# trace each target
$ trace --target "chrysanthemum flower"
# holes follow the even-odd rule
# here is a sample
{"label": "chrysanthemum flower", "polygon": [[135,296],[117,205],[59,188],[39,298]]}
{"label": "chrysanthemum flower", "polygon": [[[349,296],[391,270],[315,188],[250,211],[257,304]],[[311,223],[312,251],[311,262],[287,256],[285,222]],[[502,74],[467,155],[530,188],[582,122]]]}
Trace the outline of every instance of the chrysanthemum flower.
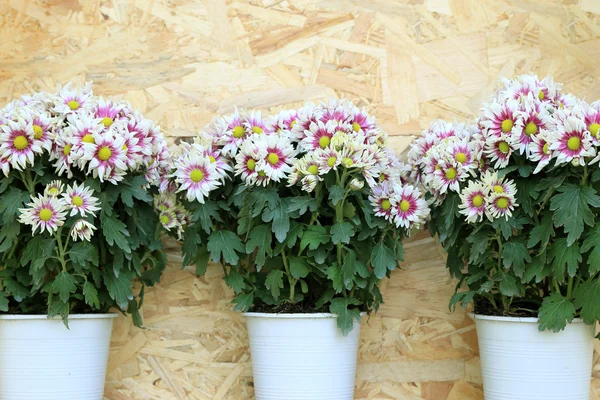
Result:
{"label": "chrysanthemum flower", "polygon": [[73,226],[70,232],[73,241],[81,240],[90,241],[93,235],[96,228],[93,224],[85,220],[79,219]]}
{"label": "chrysanthemum flower", "polygon": [[74,184],[67,186],[67,189],[63,196],[67,209],[70,209],[70,217],[79,214],[84,218],[86,214],[95,216],[96,211],[100,210],[98,198],[93,196],[94,191],[83,184],[72,183]]}
{"label": "chrysanthemum flower", "polygon": [[77,113],[78,114],[82,113],[84,114],[88,112],[93,108],[94,104],[93,105],[94,100],[92,95],[91,82],[89,82],[79,89],[71,89],[71,82],[61,88],[58,88],[53,112],[64,115]]}
{"label": "chrysanthemum flower", "polygon": [[0,157],[4,158],[10,162],[12,168],[20,170],[24,169],[28,163],[33,165],[35,161],[34,158],[36,154],[41,154],[43,150],[39,143],[34,138],[34,132],[31,120],[28,124],[24,119],[19,119],[17,122],[9,120],[4,124],[0,126]]}
{"label": "chrysanthemum flower", "polygon": [[263,120],[261,111],[252,110],[250,114],[246,115],[244,120],[243,125],[248,135],[257,134],[270,134],[274,132],[269,128],[264,120]]}
{"label": "chrysanthemum flower", "polygon": [[25,118],[28,122],[31,121],[32,127],[34,133],[33,136],[34,142],[47,151],[51,151],[52,146],[54,139],[54,135],[52,131],[55,126],[54,120],[53,120],[48,113],[36,111],[35,109],[31,108],[26,111],[27,115]]}
{"label": "chrysanthemum flower", "polygon": [[583,120],[573,116],[568,116],[563,123],[556,124],[556,130],[552,132],[550,144],[550,148],[556,161],[557,165],[570,162],[577,158],[580,165],[585,165],[585,157],[595,157],[596,151],[592,144],[592,138]]}
{"label": "chrysanthemum flower", "polygon": [[8,177],[10,173],[10,162],[7,157],[1,156],[0,159],[0,168],[5,176]]}
{"label": "chrysanthemum flower", "polygon": [[506,193],[496,193],[492,192],[489,196],[487,200],[486,213],[487,218],[491,221],[498,218],[507,218],[512,216],[512,212],[517,205],[514,195]]}
{"label": "chrysanthemum flower", "polygon": [[545,166],[549,164],[552,158],[552,153],[550,149],[549,150],[548,136],[545,131],[541,131],[540,133],[532,137],[533,141],[529,146],[530,154],[528,157],[530,161],[538,163],[533,173],[536,174],[542,170]]}
{"label": "chrysanthemum flower", "polygon": [[168,231],[169,231],[173,228],[177,227],[178,223],[178,221],[176,213],[172,209],[168,209],[160,212],[159,219],[163,227]]}
{"label": "chrysanthemum flower", "polygon": [[186,197],[189,201],[197,201],[203,204],[211,191],[219,187],[221,183],[214,164],[212,164],[208,158],[204,157],[197,153],[193,152],[182,156],[175,160],[175,172],[171,175],[179,185],[178,192],[185,191]]}
{"label": "chrysanthemum flower", "polygon": [[352,126],[352,130],[357,133],[361,131],[365,133],[368,136],[374,133],[376,129],[375,117],[369,116],[365,109],[359,109],[354,107],[351,114],[348,122]]}
{"label": "chrysanthemum flower", "polygon": [[293,137],[299,142],[303,140],[306,136],[306,132],[309,128],[312,123],[317,123],[321,116],[322,110],[313,103],[307,103],[297,111],[296,123],[293,126],[291,132]]}
{"label": "chrysanthemum flower", "polygon": [[235,158],[236,162],[234,168],[235,176],[239,176],[244,181],[246,185],[254,185],[265,180],[266,176],[263,171],[263,176],[258,175],[260,170],[256,167],[263,157],[261,155],[259,150],[252,140],[246,140],[243,144]]}
{"label": "chrysanthemum flower", "polygon": [[328,173],[331,169],[336,170],[341,164],[343,158],[340,152],[332,148],[320,149],[321,148],[314,150],[314,157],[317,163],[319,171],[320,171],[324,174]]}
{"label": "chrysanthemum flower", "polygon": [[93,135],[94,143],[83,142],[83,147],[84,153],[81,157],[82,161],[87,162],[88,172],[92,172],[94,178],[98,178],[102,182],[107,180],[115,184],[123,178],[127,171],[126,156],[126,152],[123,148],[125,143],[124,138],[111,129],[101,134],[95,132]]}
{"label": "chrysanthemum flower", "polygon": [[228,174],[234,171],[228,159],[221,154],[221,150],[214,149],[210,146],[204,146],[198,143],[193,143],[191,146],[195,148],[193,149],[209,159],[211,163],[215,165],[215,170],[220,176],[221,181],[228,178]]}
{"label": "chrysanthemum flower", "polygon": [[296,110],[282,110],[277,114],[269,118],[267,125],[269,126],[269,130],[278,133],[287,132],[291,132],[294,127],[297,123],[298,114]]}
{"label": "chrysanthemum flower", "polygon": [[345,99],[339,100],[332,100],[328,103],[321,103],[319,106],[320,110],[320,116],[319,120],[325,123],[333,121],[335,125],[347,124],[350,120],[353,115],[355,108],[349,100]]}
{"label": "chrysanthemum flower", "polygon": [[520,132],[523,127],[523,123],[521,115],[519,113],[519,104],[516,100],[510,99],[500,103],[496,101],[484,105],[482,111],[483,115],[479,122],[484,129],[485,137],[496,136],[503,136],[510,135],[511,132],[518,136],[520,135]]}
{"label": "chrysanthemum flower", "polygon": [[392,182],[386,181],[372,187],[372,194],[368,198],[375,212],[376,216],[382,217],[391,222],[396,212],[396,199],[393,197],[394,191]]}
{"label": "chrysanthemum flower", "polygon": [[487,194],[495,193],[498,194],[506,194],[511,196],[515,196],[517,191],[514,181],[503,178],[499,178],[497,172],[493,172],[488,170],[481,176],[481,180],[483,184],[484,190]]}
{"label": "chrysanthemum flower", "polygon": [[393,219],[397,227],[404,227],[405,229],[409,229],[420,226],[426,219],[429,214],[429,208],[418,190],[411,185],[394,185],[394,195],[396,212]]}
{"label": "chrysanthemum flower", "polygon": [[501,133],[497,135],[489,136],[485,144],[484,153],[496,169],[500,169],[506,167],[509,163],[510,158],[513,152],[517,149],[519,145],[518,141],[519,135],[514,135]]}
{"label": "chrysanthemum flower", "polygon": [[234,113],[228,116],[224,117],[224,125],[223,132],[218,139],[218,144],[222,146],[222,153],[231,157],[233,157],[237,154],[245,139],[249,134],[244,125],[245,117],[240,114],[236,108]]}
{"label": "chrysanthemum flower", "polygon": [[173,209],[177,203],[176,198],[174,193],[161,193],[154,196],[154,206],[156,210],[163,211]]}
{"label": "chrysanthemum flower", "polygon": [[529,147],[533,141],[533,139],[542,129],[546,129],[549,124],[550,117],[547,104],[536,101],[530,95],[524,103],[520,112],[523,124],[519,138],[519,150],[520,154],[528,154],[530,151]]}
{"label": "chrysanthemum flower", "polygon": [[440,160],[438,167],[435,171],[431,182],[433,187],[442,194],[445,194],[448,190],[459,192],[460,188],[460,182],[466,178],[466,174],[461,166],[455,162],[449,162],[445,160]]}
{"label": "chrysanthemum flower", "polygon": [[63,130],[57,135],[56,135],[52,150],[50,153],[50,160],[57,160],[53,165],[56,169],[56,173],[60,176],[66,172],[68,179],[73,176],[71,168],[74,162],[72,157],[73,153],[73,146],[75,146],[75,139],[70,134],[68,130]]}
{"label": "chrysanthemum flower", "polygon": [[67,118],[68,124],[64,131],[59,133],[58,136],[67,136],[73,138],[73,139],[69,141],[71,145],[70,153],[72,160],[76,161],[84,155],[84,143],[91,144],[95,144],[94,134],[101,132],[104,126],[99,124],[98,120],[92,118],[86,114],[82,114],[80,115],[69,115]]}
{"label": "chrysanthemum flower", "polygon": [[254,144],[258,148],[258,152],[260,159],[257,166],[259,170],[264,172],[269,179],[278,182],[285,178],[286,174],[291,171],[291,166],[295,161],[294,157],[296,152],[291,142],[285,137],[275,135],[263,136],[253,139]]}
{"label": "chrysanthemum flower", "polygon": [[124,102],[115,102],[111,99],[107,100],[104,100],[103,97],[99,97],[97,103],[92,111],[94,118],[99,119],[101,124],[105,127],[108,128],[117,120],[126,118],[126,115],[130,113],[130,108],[128,104]]}
{"label": "chrysanthemum flower", "polygon": [[23,208],[19,209],[20,217],[18,222],[28,225],[32,225],[34,235],[39,227],[41,234],[45,231],[51,234],[64,224],[66,214],[64,201],[57,197],[51,197],[39,195],[37,198],[32,198],[32,202],[27,204],[27,208]]}
{"label": "chrysanthemum flower", "polygon": [[356,191],[361,190],[364,186],[365,181],[357,178],[352,178],[349,184],[349,186],[352,190]]}
{"label": "chrysanthemum flower", "polygon": [[55,180],[46,185],[44,192],[45,195],[53,197],[56,197],[63,193],[64,185],[60,180]]}
{"label": "chrysanthemum flower", "polygon": [[329,147],[333,136],[338,126],[336,121],[329,121],[326,123],[319,121],[315,123],[311,123],[308,130],[305,132],[305,136],[299,144],[300,148],[305,151],[310,151],[319,148],[324,149]]}
{"label": "chrysanthemum flower", "polygon": [[302,178],[301,182],[301,186],[302,190],[307,191],[305,192],[311,193],[316,187],[319,182],[319,179],[317,175],[307,175]]}
{"label": "chrysanthemum flower", "polygon": [[459,213],[465,215],[467,223],[476,223],[483,219],[486,211],[487,201],[486,202],[487,196],[486,191],[483,183],[481,182],[471,180],[468,184],[468,187],[464,188],[460,194],[461,203],[459,206]]}

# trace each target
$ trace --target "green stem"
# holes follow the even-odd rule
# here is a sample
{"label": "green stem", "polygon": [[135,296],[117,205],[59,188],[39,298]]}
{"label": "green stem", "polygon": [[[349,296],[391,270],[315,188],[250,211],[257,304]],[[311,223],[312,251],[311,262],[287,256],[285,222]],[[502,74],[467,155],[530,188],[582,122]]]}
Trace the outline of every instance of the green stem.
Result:
{"label": "green stem", "polygon": [[553,279],[553,284],[555,289],[557,293],[562,294],[561,291],[560,286],[559,286],[557,281],[555,280],[557,279]]}
{"label": "green stem", "polygon": [[581,183],[581,187],[582,186],[586,185],[588,177],[588,169],[587,165],[584,165],[584,171]]}
{"label": "green stem", "polygon": [[[500,232],[497,232],[498,253],[498,257],[497,270],[499,274],[503,273],[502,268],[502,260],[503,246],[500,234]],[[500,292],[501,299],[505,313],[509,309],[510,305],[506,296],[501,293]]]}
{"label": "green stem", "polygon": [[[63,246],[62,239],[62,231],[63,227],[61,226],[57,231],[55,236],[57,241],[58,249],[58,258],[61,264],[63,273],[64,271],[65,273],[67,269],[65,260],[66,246]],[[66,243],[67,244],[68,243],[68,239]]]}
{"label": "green stem", "polygon": [[288,264],[287,258],[285,253],[285,249],[283,249],[281,254],[282,254],[283,263],[287,274],[288,280],[290,287],[290,294],[289,301],[290,303],[294,303],[295,295],[295,286],[297,282],[297,280],[291,275],[290,270]]}
{"label": "green stem", "polygon": [[572,294],[574,278],[570,276],[568,279],[567,295],[567,299],[570,300],[571,300],[572,296]]}

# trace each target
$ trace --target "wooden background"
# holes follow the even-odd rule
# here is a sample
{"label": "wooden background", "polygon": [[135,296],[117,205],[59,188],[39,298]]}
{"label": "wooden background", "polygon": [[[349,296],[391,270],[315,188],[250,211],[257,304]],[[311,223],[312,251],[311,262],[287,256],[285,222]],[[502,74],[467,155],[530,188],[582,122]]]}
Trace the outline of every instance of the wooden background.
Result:
{"label": "wooden background", "polygon": [[[235,106],[276,110],[309,101],[346,96],[373,113],[390,134],[397,151],[403,150],[413,137],[435,117],[464,120],[473,116],[482,100],[491,92],[497,77],[532,71],[552,75],[570,91],[591,101],[600,97],[600,0],[405,0],[250,0],[147,0],[4,0],[0,2],[0,102],[34,89],[52,90],[57,82],[94,80],[97,93],[122,95],[160,124],[170,140],[193,135],[217,113],[231,112]],[[220,279],[220,267],[212,266],[205,277],[197,278],[188,270],[180,271],[176,245],[171,250],[172,266],[160,286],[148,292],[144,315],[147,330],[135,329],[126,318],[116,321],[107,381],[106,398],[112,400],[141,399],[252,399],[251,372],[243,318],[230,311],[229,291]],[[443,267],[443,254],[427,235],[418,235],[407,246],[407,262],[383,286],[386,303],[362,330],[356,399],[449,400],[482,400],[475,329],[462,310],[449,314],[446,304],[454,288]],[[600,380],[594,380],[592,400],[600,400]],[[600,365],[595,366],[596,376],[600,378]]]}

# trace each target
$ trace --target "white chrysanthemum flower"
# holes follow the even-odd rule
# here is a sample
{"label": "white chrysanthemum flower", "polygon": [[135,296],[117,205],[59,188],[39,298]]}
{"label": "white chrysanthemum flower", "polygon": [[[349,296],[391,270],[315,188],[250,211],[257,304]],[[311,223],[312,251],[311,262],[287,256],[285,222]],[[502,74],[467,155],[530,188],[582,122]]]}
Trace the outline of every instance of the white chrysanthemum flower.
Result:
{"label": "white chrysanthemum flower", "polygon": [[27,123],[23,118],[16,121],[7,120],[5,124],[0,125],[0,156],[8,161],[13,169],[23,170],[27,164],[33,165],[35,161],[34,159],[36,154],[41,154],[43,150],[39,142],[34,139],[34,132],[32,122]]}
{"label": "white chrysanthemum flower", "polygon": [[259,169],[257,169],[257,165],[263,157],[261,156],[260,151],[252,140],[247,140],[242,145],[238,153],[235,158],[236,163],[234,168],[235,176],[239,176],[244,181],[246,185],[261,185],[268,180],[264,172],[259,176]]}
{"label": "white chrysanthemum flower", "polygon": [[70,209],[70,217],[79,214],[84,218],[86,214],[96,216],[95,212],[100,210],[98,198],[93,196],[94,191],[82,183],[79,186],[76,182],[71,185],[67,186],[67,190],[63,195],[63,197],[68,209]]}
{"label": "white chrysanthemum flower", "polygon": [[55,197],[60,196],[58,195],[62,194],[64,188],[64,184],[59,180],[55,180],[46,185],[44,192],[44,195]]}
{"label": "white chrysanthemum flower", "polygon": [[466,179],[468,175],[459,163],[444,160],[440,160],[434,172],[431,182],[432,187],[441,194],[444,194],[449,191],[459,192],[460,188],[460,182]]}
{"label": "white chrysanthemum flower", "polygon": [[583,120],[573,116],[568,116],[563,122],[556,125],[556,130],[549,135],[550,143],[549,147],[553,154],[553,158],[556,158],[556,165],[572,162],[576,158],[580,166],[586,164],[585,157],[594,157],[596,154],[596,150],[592,145],[592,138]]}
{"label": "white chrysanthemum flower", "polygon": [[97,228],[91,223],[85,220],[79,219],[73,226],[70,232],[73,241],[81,240],[90,241],[92,236],[93,236],[94,232]]}
{"label": "white chrysanthemum flower", "polygon": [[530,153],[528,159],[533,162],[537,162],[537,165],[533,173],[536,174],[549,164],[552,158],[552,153],[549,148],[548,135],[546,131],[541,131],[540,133],[532,137],[533,141],[529,146]]}
{"label": "white chrysanthemum flower", "polygon": [[514,151],[519,148],[519,144],[518,140],[519,136],[510,134],[501,133],[497,135],[488,136],[485,144],[484,153],[493,165],[495,169],[500,169],[509,165],[510,158]]}
{"label": "white chrysanthemum flower", "polygon": [[95,106],[91,86],[91,82],[87,82],[84,86],[78,89],[71,89],[71,83],[66,84],[64,87],[58,87],[53,111],[59,114],[65,115],[72,114],[86,114],[92,110]]}
{"label": "white chrysanthemum flower", "polygon": [[296,161],[294,159],[296,152],[292,144],[288,138],[277,135],[270,135],[268,136],[262,135],[252,138],[255,145],[258,150],[258,154],[260,158],[257,165],[259,172],[264,172],[269,179],[274,181],[279,182],[285,178],[287,173],[291,171],[291,165]]}
{"label": "white chrysanthemum flower", "polygon": [[352,178],[349,184],[349,187],[353,190],[357,191],[362,189],[364,186],[364,180],[361,180],[356,178]]}
{"label": "white chrysanthemum flower", "polygon": [[183,155],[175,160],[175,172],[171,175],[179,186],[178,192],[185,191],[186,197],[189,201],[197,201],[204,205],[205,199],[209,197],[209,193],[221,185],[220,177],[216,170],[215,166],[209,159],[195,152]]}
{"label": "white chrysanthemum flower", "polygon": [[523,123],[518,101],[513,99],[509,99],[501,102],[494,101],[483,106],[482,111],[482,116],[479,122],[484,129],[484,135],[488,138],[495,136],[507,136],[512,134],[519,137],[523,128]]}
{"label": "white chrysanthemum flower", "polygon": [[402,186],[398,185],[394,185],[394,193],[393,195],[396,212],[393,218],[394,223],[398,227],[402,227],[408,230],[420,227],[427,220],[429,213],[429,208],[418,189],[410,185],[406,185]]}
{"label": "white chrysanthemum flower", "polygon": [[505,178],[499,178],[497,172],[492,171],[488,170],[481,177],[481,182],[483,183],[486,194],[494,193],[499,194],[507,194],[511,196],[515,196],[517,191],[514,181],[510,180],[505,180]]}
{"label": "white chrysanthemum flower", "polygon": [[498,218],[507,218],[512,216],[512,212],[517,206],[515,196],[511,194],[507,193],[500,193],[492,192],[487,199],[486,210],[486,214],[487,218],[491,221]]}
{"label": "white chrysanthemum flower", "polygon": [[51,197],[39,195],[37,198],[32,198],[32,202],[27,204],[27,208],[23,208],[19,209],[20,216],[18,222],[28,225],[32,225],[34,235],[39,227],[41,234],[45,231],[51,234],[64,224],[66,215],[64,201],[57,197]]}
{"label": "white chrysanthemum flower", "polygon": [[317,175],[307,175],[302,178],[301,183],[302,190],[307,191],[305,192],[311,193],[316,187],[319,182],[319,179]]}
{"label": "white chrysanthemum flower", "polygon": [[125,142],[124,138],[112,129],[101,134],[97,132],[93,132],[94,143],[82,142],[83,153],[79,159],[82,167],[87,164],[87,173],[92,172],[94,178],[98,178],[101,182],[108,181],[114,184],[123,179],[127,172],[126,155],[124,148]]}
{"label": "white chrysanthemum flower", "polygon": [[461,203],[459,206],[459,213],[466,216],[466,221],[469,223],[475,223],[481,221],[485,215],[487,203],[487,191],[484,183],[482,182],[470,180],[466,188],[463,189],[460,194]]}

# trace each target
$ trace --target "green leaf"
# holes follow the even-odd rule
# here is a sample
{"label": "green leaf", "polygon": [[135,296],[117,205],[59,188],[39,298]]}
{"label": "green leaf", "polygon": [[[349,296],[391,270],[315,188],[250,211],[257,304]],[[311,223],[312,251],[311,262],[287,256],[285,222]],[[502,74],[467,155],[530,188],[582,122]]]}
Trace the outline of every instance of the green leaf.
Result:
{"label": "green leaf", "polygon": [[327,278],[332,282],[332,286],[336,293],[341,293],[344,288],[344,281],[341,269],[337,263],[333,263],[326,271]]}
{"label": "green leaf", "polygon": [[317,210],[317,205],[316,200],[310,196],[299,196],[291,199],[287,211],[290,213],[295,211],[299,211],[299,215],[304,215],[309,209],[312,213]]}
{"label": "green leaf", "polygon": [[343,200],[343,199],[345,195],[345,189],[339,185],[335,185],[329,188],[329,199],[332,203],[335,206],[339,201]]}
{"label": "green leaf", "polygon": [[192,215],[192,221],[198,221],[205,232],[208,234],[211,232],[212,228],[213,219],[217,221],[221,221],[219,213],[219,206],[216,202],[211,200],[207,200],[204,204],[198,206]]}
{"label": "green leaf", "polygon": [[108,290],[110,298],[114,300],[117,306],[122,310],[126,310],[130,300],[133,300],[132,284],[131,280],[133,276],[133,271],[121,271],[118,278],[115,276],[112,270],[103,270],[104,282]]}
{"label": "green leaf", "polygon": [[531,262],[531,257],[528,250],[525,245],[524,242],[518,241],[516,239],[511,241],[504,244],[502,254],[502,260],[504,268],[508,269],[512,267],[514,272],[517,277],[522,277],[525,269],[525,263]]}
{"label": "green leaf", "polygon": [[354,234],[354,229],[351,223],[347,222],[337,222],[331,226],[330,233],[332,237],[332,242],[337,245],[339,243],[344,243],[349,244],[351,238]]}
{"label": "green leaf", "polygon": [[115,244],[122,250],[127,253],[131,253],[131,249],[127,237],[131,236],[126,228],[126,224],[121,221],[114,215],[109,216],[103,212],[100,217],[102,228],[102,232],[107,242],[111,247]]}
{"label": "green leaf", "polygon": [[24,203],[30,200],[31,198],[28,192],[22,191],[12,186],[11,189],[0,197],[0,211],[3,215],[3,220],[5,224],[13,223],[16,216],[18,212],[18,209],[23,207]]}
{"label": "green leaf", "polygon": [[8,312],[9,308],[9,303],[8,299],[5,294],[6,293],[0,292],[0,311],[3,312]]}
{"label": "green leaf", "polygon": [[16,280],[11,278],[5,278],[2,282],[4,285],[5,291],[11,295],[16,302],[21,302],[29,296],[30,292],[27,287],[26,287]]}
{"label": "green leaf", "polygon": [[248,201],[253,205],[252,210],[252,217],[256,217],[261,214],[266,205],[268,209],[274,209],[279,203],[279,196],[276,189],[273,187],[264,188],[260,187],[254,187],[250,194],[246,197],[246,201]]}
{"label": "green leaf", "polygon": [[58,293],[60,298],[63,303],[67,303],[70,297],[70,294],[75,292],[77,288],[76,285],[76,278],[65,271],[61,271],[56,277],[53,282],[52,287],[52,292]]}
{"label": "green leaf", "polygon": [[554,242],[550,248],[548,261],[552,263],[555,278],[560,282],[565,281],[565,266],[568,273],[571,277],[575,276],[579,264],[582,260],[582,256],[580,251],[579,244],[576,242],[571,245],[568,244],[568,240],[565,238],[559,238]]}
{"label": "green leaf", "polygon": [[227,285],[232,288],[233,291],[237,294],[241,292],[246,286],[246,285],[242,276],[238,271],[232,269],[225,275],[224,279]]}
{"label": "green leaf", "polygon": [[507,273],[503,273],[502,278],[499,283],[499,289],[502,294],[509,297],[516,296],[520,295],[521,293],[518,283],[515,277]]}
{"label": "green leaf", "polygon": [[98,295],[98,291],[90,281],[85,281],[83,288],[83,292],[86,304],[87,304],[94,309],[98,309],[100,306]]}
{"label": "green leaf", "polygon": [[208,239],[208,243],[207,247],[210,252],[212,261],[215,262],[220,262],[222,257],[228,265],[236,265],[240,259],[236,252],[245,253],[245,248],[240,238],[233,232],[226,230],[219,230],[219,231],[212,232]]}
{"label": "green leaf", "polygon": [[348,251],[343,260],[342,267],[342,276],[344,281],[344,285],[349,289],[352,285],[354,277],[357,271],[357,266],[358,262],[357,260],[356,253],[352,250],[348,250]]}
{"label": "green leaf", "polygon": [[300,250],[304,250],[307,246],[311,250],[316,250],[321,244],[325,244],[330,241],[330,237],[325,227],[318,225],[312,225],[308,226],[302,237],[300,244]]}
{"label": "green leaf", "polygon": [[585,253],[591,250],[591,251],[587,258],[587,263],[589,266],[589,274],[592,275],[596,273],[600,270],[600,224],[596,224],[592,229],[589,235],[585,239],[581,247],[581,252]]}
{"label": "green leaf", "polygon": [[596,278],[593,278],[580,284],[574,291],[574,304],[577,309],[581,308],[580,314],[586,324],[595,324],[600,318],[600,279]]}
{"label": "green leaf", "polygon": [[551,198],[550,207],[550,211],[555,211],[553,219],[555,226],[563,226],[564,230],[567,235],[568,245],[573,244],[581,235],[585,225],[593,226],[595,222],[594,215],[589,206],[600,207],[600,198],[592,187],[588,186],[581,186],[573,184],[566,184],[556,189],[559,193]]}
{"label": "green leaf", "polygon": [[299,279],[304,278],[309,275],[310,270],[310,266],[307,261],[303,258],[299,257],[289,257],[289,263],[290,273],[294,279]]}
{"label": "green leaf", "polygon": [[467,242],[471,243],[469,258],[469,264],[481,264],[488,257],[481,257],[489,250],[489,231],[482,229],[473,233],[466,238]]}
{"label": "green leaf", "polygon": [[524,283],[530,283],[535,277],[535,282],[538,283],[548,276],[552,273],[552,269],[550,265],[546,262],[546,254],[542,253],[532,259],[532,262],[527,265],[522,279]]}
{"label": "green leaf", "polygon": [[199,252],[198,250],[195,261],[196,269],[196,274],[197,276],[201,276],[205,274],[207,269],[209,258],[209,254],[206,248],[203,247]]}
{"label": "green leaf", "polygon": [[552,213],[545,213],[545,214],[541,221],[538,225],[534,226],[530,233],[530,236],[527,245],[528,248],[531,248],[535,246],[539,243],[543,248],[547,246],[551,237],[554,235],[554,230],[552,220]]}
{"label": "green leaf", "polygon": [[318,310],[331,300],[335,294],[335,291],[331,288],[327,288],[323,293],[319,299],[315,302],[315,309]]}
{"label": "green leaf", "polygon": [[272,247],[271,249],[272,235],[270,225],[262,224],[253,228],[249,234],[247,243],[246,244],[246,251],[249,255],[251,253],[256,249],[258,249],[255,261],[258,273],[264,264],[267,256],[265,255],[272,256]]}
{"label": "green leaf", "polygon": [[272,222],[272,231],[275,235],[276,239],[280,242],[285,242],[287,234],[290,228],[290,224],[289,215],[287,211],[287,203],[282,199],[277,206],[271,209],[265,210],[262,216],[263,222]]}
{"label": "green leaf", "polygon": [[387,270],[394,270],[397,265],[397,261],[392,250],[382,243],[378,243],[373,249],[371,255],[371,263],[373,267],[375,276],[379,279],[385,278]]}
{"label": "green leaf", "polygon": [[445,231],[449,230],[455,221],[455,216],[458,211],[458,206],[462,203],[458,194],[454,192],[450,192],[444,201],[441,208],[441,212],[444,217],[444,221]]}
{"label": "green leaf", "polygon": [[129,207],[134,207],[133,197],[144,202],[148,203],[152,202],[152,196],[148,192],[148,191],[145,187],[148,183],[143,175],[138,175],[129,180],[125,178],[119,185],[121,198],[124,204]]}
{"label": "green leaf", "polygon": [[21,265],[25,266],[29,263],[37,259],[41,256],[42,249],[42,245],[43,237],[40,235],[36,235],[31,238],[27,244],[25,248],[21,257]]}
{"label": "green leaf", "polygon": [[280,289],[284,288],[283,279],[283,270],[273,270],[269,272],[266,278],[265,283],[266,288],[271,291],[272,296],[276,299],[278,299],[280,294]]}
{"label": "green leaf", "polygon": [[198,246],[201,242],[201,238],[197,231],[192,228],[188,228],[190,229],[186,229],[183,236],[182,249],[183,260],[182,267],[189,265],[194,261],[198,251]]}
{"label": "green leaf", "polygon": [[74,244],[71,248],[68,253],[70,259],[72,263],[80,265],[85,266],[88,262],[95,266],[99,266],[99,259],[97,249],[91,243],[87,242],[80,242]]}
{"label": "green leaf", "polygon": [[253,303],[254,299],[254,292],[249,292],[251,293],[242,294],[235,297],[232,301],[232,303],[236,305],[235,306],[233,310],[237,312],[246,312],[249,310]]}
{"label": "green leaf", "polygon": [[556,333],[564,329],[568,323],[573,321],[576,310],[575,305],[559,293],[556,292],[544,299],[539,311],[539,331],[550,330]]}
{"label": "green leaf", "polygon": [[329,308],[330,312],[337,315],[337,325],[339,329],[341,329],[343,335],[347,336],[354,326],[354,321],[360,322],[361,317],[359,309],[351,308],[349,307],[360,305],[360,302],[354,298],[336,298],[331,300],[331,303]]}

